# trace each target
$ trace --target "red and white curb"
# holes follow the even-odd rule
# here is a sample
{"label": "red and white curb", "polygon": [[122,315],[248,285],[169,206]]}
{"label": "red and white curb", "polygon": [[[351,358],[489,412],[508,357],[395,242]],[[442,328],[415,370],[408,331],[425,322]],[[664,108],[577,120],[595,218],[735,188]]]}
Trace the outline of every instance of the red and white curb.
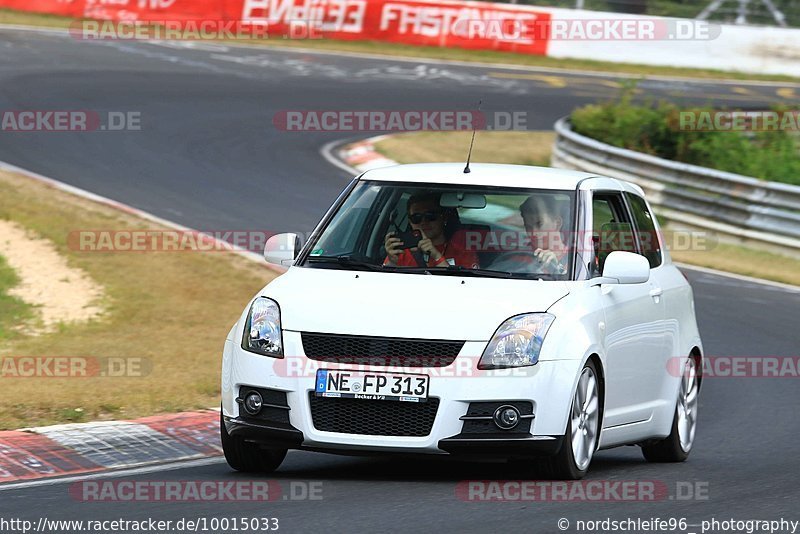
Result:
{"label": "red and white curb", "polygon": [[[68,424],[0,432],[0,488],[11,483],[71,475],[76,475],[219,456],[222,452],[219,440],[219,412],[214,409],[148,417],[131,421],[118,421]],[[194,230],[117,201],[87,191],[5,162],[0,161],[0,169],[23,175],[45,185],[115,209],[172,229],[183,231]],[[269,268],[260,255],[207,236],[221,247],[228,247],[236,254]]]}
{"label": "red and white curb", "polygon": [[338,151],[338,155],[339,159],[351,167],[361,172],[379,168],[397,165],[397,162],[387,158],[375,150],[374,144],[390,136],[382,135],[356,142],[345,146]]}
{"label": "red and white curb", "polygon": [[60,476],[95,473],[102,471],[218,456],[222,453],[219,437],[219,411],[205,410],[147,417],[130,421],[115,421],[58,425],[0,432],[0,484]]}

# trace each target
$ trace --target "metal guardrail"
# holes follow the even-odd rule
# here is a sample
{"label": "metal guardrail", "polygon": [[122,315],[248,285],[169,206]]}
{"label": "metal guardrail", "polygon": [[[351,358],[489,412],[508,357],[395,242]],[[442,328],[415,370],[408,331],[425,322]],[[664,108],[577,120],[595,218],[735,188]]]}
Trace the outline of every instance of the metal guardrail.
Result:
{"label": "metal guardrail", "polygon": [[768,182],[741,175],[663,159],[649,155],[605,144],[572,131],[567,118],[562,118],[555,124],[556,138],[552,158],[552,166],[579,170],[629,181],[641,186],[656,211],[671,219],[744,240],[781,247],[794,254],[800,253],[800,187],[782,183]]}

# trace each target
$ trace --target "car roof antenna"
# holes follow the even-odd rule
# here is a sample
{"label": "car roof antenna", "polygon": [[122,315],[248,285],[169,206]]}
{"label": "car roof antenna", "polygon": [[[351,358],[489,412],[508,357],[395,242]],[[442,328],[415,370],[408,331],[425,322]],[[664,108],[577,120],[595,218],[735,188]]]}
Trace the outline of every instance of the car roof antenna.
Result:
{"label": "car roof antenna", "polygon": [[[475,122],[477,119],[477,117],[473,117],[472,125],[473,125],[472,135],[465,168],[462,173],[467,174],[471,172],[470,167],[470,163],[471,155],[475,137],[477,127]],[[482,100],[479,101],[477,110],[479,114],[482,103]]]}

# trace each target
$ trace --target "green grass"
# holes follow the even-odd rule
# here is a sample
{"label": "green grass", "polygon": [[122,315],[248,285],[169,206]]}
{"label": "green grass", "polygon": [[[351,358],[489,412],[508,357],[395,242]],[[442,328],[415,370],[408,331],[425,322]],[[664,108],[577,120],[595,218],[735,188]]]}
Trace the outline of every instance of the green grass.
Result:
{"label": "green grass", "polygon": [[19,279],[13,269],[9,266],[4,258],[0,255],[0,342],[17,337],[21,334],[15,327],[26,324],[33,316],[33,308],[21,300],[8,294],[8,291],[19,283]]}
{"label": "green grass", "polygon": [[[277,36],[271,39],[251,40],[240,41],[248,44],[262,46],[277,46],[287,48],[301,48],[322,51],[358,53],[391,56],[398,56],[422,59],[433,59],[496,64],[502,64],[572,70],[584,70],[610,73],[633,77],[660,76],[685,77],[707,79],[719,79],[799,82],[800,77],[781,75],[765,75],[713,69],[700,69],[629,64],[577,59],[563,59],[532,55],[505,52],[472,50],[408,45],[374,41],[341,41],[321,39],[290,40]],[[68,18],[20,12],[6,9],[0,9],[0,23],[51,27],[67,29],[73,20]]]}
{"label": "green grass", "polygon": [[[544,166],[549,165],[551,148],[555,138],[554,132],[522,132],[518,131],[502,132],[477,131],[471,162],[507,163]],[[425,131],[400,134],[390,136],[376,144],[376,149],[389,158],[402,163],[448,161],[465,161],[471,137],[471,132],[431,132]]]}
{"label": "green grass", "polygon": [[[10,173],[0,172],[0,218],[13,220],[39,236],[50,240],[71,266],[78,267],[103,287],[107,296],[103,317],[88,322],[62,325],[58,331],[37,336],[20,335],[0,340],[0,357],[42,357],[139,358],[149,370],[140,376],[71,378],[36,378],[0,377],[0,429],[68,422],[131,418],[154,414],[212,407],[219,404],[219,373],[224,339],[249,299],[275,275],[264,266],[225,252],[82,252],[68,247],[68,234],[76,230],[157,230],[159,226]],[[0,300],[0,323],[16,325],[23,317]],[[0,299],[14,279],[0,263]],[[47,391],[47,395],[30,395],[36,390]]]}
{"label": "green grass", "polygon": [[25,12],[3,8],[0,8],[0,23],[7,24],[38,26],[54,28],[68,29],[74,19],[55,15],[42,14]]}

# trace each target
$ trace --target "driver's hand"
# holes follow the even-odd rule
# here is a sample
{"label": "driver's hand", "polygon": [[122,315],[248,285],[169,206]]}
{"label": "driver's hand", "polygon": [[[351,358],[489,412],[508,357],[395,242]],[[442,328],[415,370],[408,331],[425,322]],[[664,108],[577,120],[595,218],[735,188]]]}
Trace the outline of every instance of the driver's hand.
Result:
{"label": "driver's hand", "polygon": [[425,253],[427,253],[434,262],[440,262],[443,256],[433,244],[431,239],[425,235],[424,231],[420,230],[422,238],[419,242],[418,249]]}
{"label": "driver's hand", "polygon": [[559,264],[558,259],[556,255],[553,251],[538,248],[534,250],[534,255],[541,264],[546,271],[556,273],[559,269]]}
{"label": "driver's hand", "polygon": [[402,247],[403,243],[393,232],[386,235],[384,244],[389,262],[391,265],[396,265],[399,260],[399,256],[403,251]]}

